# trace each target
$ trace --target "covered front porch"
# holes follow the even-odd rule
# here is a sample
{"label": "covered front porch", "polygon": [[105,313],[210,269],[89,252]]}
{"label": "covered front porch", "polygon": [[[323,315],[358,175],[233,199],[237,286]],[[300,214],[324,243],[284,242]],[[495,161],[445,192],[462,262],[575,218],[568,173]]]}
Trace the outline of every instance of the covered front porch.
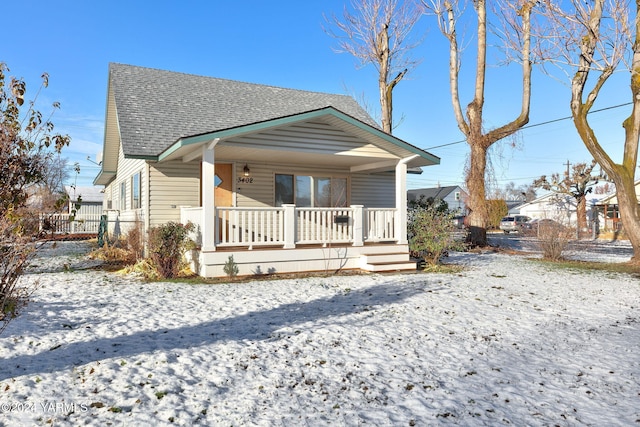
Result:
{"label": "covered front porch", "polygon": [[[216,208],[214,241],[212,245],[203,245],[202,222],[204,211],[202,207],[182,207],[180,220],[184,223],[189,221],[197,225],[193,237],[201,249],[194,260],[194,265],[201,275],[208,277],[225,276],[224,266],[232,255],[241,275],[251,275],[313,271],[333,271],[341,269],[362,269],[370,271],[415,270],[416,264],[410,260],[407,242],[401,243],[397,236],[398,216],[395,208],[366,208],[362,206],[354,206],[343,208],[304,208],[293,205],[285,205],[281,207],[261,208]],[[398,234],[406,238],[406,231]]]}
{"label": "covered front porch", "polygon": [[390,270],[415,269],[415,263],[410,260],[407,239],[407,172],[421,173],[420,167],[438,163],[438,158],[330,108],[227,131],[184,138],[160,156],[157,167],[179,161],[188,164],[200,161],[200,206],[180,206],[180,221],[195,223],[198,249],[192,256],[195,271],[206,277],[225,276],[224,268],[232,255],[241,275],[319,271],[345,269]]}

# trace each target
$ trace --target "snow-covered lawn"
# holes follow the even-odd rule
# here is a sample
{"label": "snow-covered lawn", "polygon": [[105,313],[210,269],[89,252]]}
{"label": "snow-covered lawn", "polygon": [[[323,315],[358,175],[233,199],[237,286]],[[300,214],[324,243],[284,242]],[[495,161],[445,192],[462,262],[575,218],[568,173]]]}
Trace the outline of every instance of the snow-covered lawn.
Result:
{"label": "snow-covered lawn", "polygon": [[452,254],[448,261],[466,266],[461,273],[336,276],[210,285],[142,282],[135,278],[87,268],[93,264],[81,255],[88,249],[84,244],[65,243],[43,252],[26,280],[40,280],[41,286],[21,317],[12,322],[0,337],[0,426],[34,425],[253,425],[268,426],[381,425],[385,426],[466,425],[640,425],[640,280],[627,275],[554,269],[519,256],[496,254]]}

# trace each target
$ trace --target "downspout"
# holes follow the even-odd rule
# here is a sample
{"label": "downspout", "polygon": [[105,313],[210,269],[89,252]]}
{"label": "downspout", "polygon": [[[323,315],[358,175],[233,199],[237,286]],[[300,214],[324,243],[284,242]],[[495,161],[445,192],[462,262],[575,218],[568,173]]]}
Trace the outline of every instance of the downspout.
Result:
{"label": "downspout", "polygon": [[419,157],[420,157],[419,153],[405,158],[398,161],[395,170],[395,186],[396,204],[395,227],[395,235],[397,244],[408,244],[407,235],[407,187],[406,183],[407,167],[407,163]]}

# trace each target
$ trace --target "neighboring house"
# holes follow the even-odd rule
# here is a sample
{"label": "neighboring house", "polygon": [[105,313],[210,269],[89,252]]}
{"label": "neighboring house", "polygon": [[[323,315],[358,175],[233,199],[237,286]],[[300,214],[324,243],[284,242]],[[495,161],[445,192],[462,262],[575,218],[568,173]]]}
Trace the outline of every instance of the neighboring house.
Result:
{"label": "neighboring house", "polygon": [[[65,191],[69,198],[68,209],[68,215],[73,214],[73,210],[76,210],[70,225],[70,232],[78,232],[97,233],[99,227],[100,217],[103,211],[103,188],[94,186],[90,187],[83,187],[65,186]],[[78,205],[78,198],[80,200]]]}
{"label": "neighboring house", "polygon": [[76,211],[76,217],[101,216],[103,209],[103,202],[104,196],[102,188],[94,186],[90,187],[81,187],[65,186],[65,191],[69,198],[68,213],[72,213],[72,209],[74,209],[79,197],[80,201],[79,207]]}
{"label": "neighboring house", "polygon": [[[604,221],[601,225],[602,229],[616,231],[622,227],[619,211],[617,196],[615,192],[598,200],[597,204]],[[635,182],[636,195],[640,201],[640,180]]]}
{"label": "neighboring house", "polygon": [[449,210],[456,212],[461,215],[466,215],[468,210],[466,205],[466,201],[468,197],[467,193],[459,186],[450,186],[440,187],[407,190],[407,194],[408,202],[417,201],[423,196],[425,200],[432,199],[435,201],[441,200],[447,203]]}
{"label": "neighboring house", "polygon": [[94,183],[105,186],[105,204],[111,224],[131,224],[137,217],[146,229],[169,221],[192,222],[197,225],[196,241],[200,246],[193,259],[196,272],[207,277],[225,276],[223,266],[232,255],[241,275],[347,269],[389,270],[415,268],[415,263],[410,263],[406,231],[406,170],[438,164],[439,158],[381,130],[372,118],[350,97],[267,86],[119,64],[110,64],[108,84],[103,162]]}
{"label": "neighboring house", "polygon": [[[529,202],[521,204],[515,208],[509,210],[509,214],[519,214],[527,216],[533,219],[552,219],[563,224],[574,227],[577,225],[576,200],[571,196],[563,194],[548,193]],[[586,210],[588,223],[592,221],[597,210],[595,206],[599,199],[605,197],[601,194],[588,193],[587,197]],[[598,219],[601,224],[604,218],[600,215]]]}

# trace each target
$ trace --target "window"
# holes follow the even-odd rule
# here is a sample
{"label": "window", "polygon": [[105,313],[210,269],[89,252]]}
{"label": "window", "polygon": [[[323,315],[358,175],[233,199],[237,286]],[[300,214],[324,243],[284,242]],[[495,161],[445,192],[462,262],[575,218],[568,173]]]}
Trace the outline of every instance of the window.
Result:
{"label": "window", "polygon": [[276,174],[275,179],[275,203],[277,207],[283,204],[295,204],[300,207],[343,207],[347,206],[347,178],[318,177],[302,175],[297,176],[281,174]]}
{"label": "window", "polygon": [[119,204],[120,210],[126,210],[126,182],[121,182],[120,185],[120,197]]}
{"label": "window", "polygon": [[141,173],[139,172],[132,176],[131,181],[132,194],[132,198],[131,209],[137,209],[141,208],[141,188],[140,183]]}
{"label": "window", "polygon": [[294,204],[293,186],[293,175],[276,174],[275,179],[275,206],[281,206],[284,204]]}

